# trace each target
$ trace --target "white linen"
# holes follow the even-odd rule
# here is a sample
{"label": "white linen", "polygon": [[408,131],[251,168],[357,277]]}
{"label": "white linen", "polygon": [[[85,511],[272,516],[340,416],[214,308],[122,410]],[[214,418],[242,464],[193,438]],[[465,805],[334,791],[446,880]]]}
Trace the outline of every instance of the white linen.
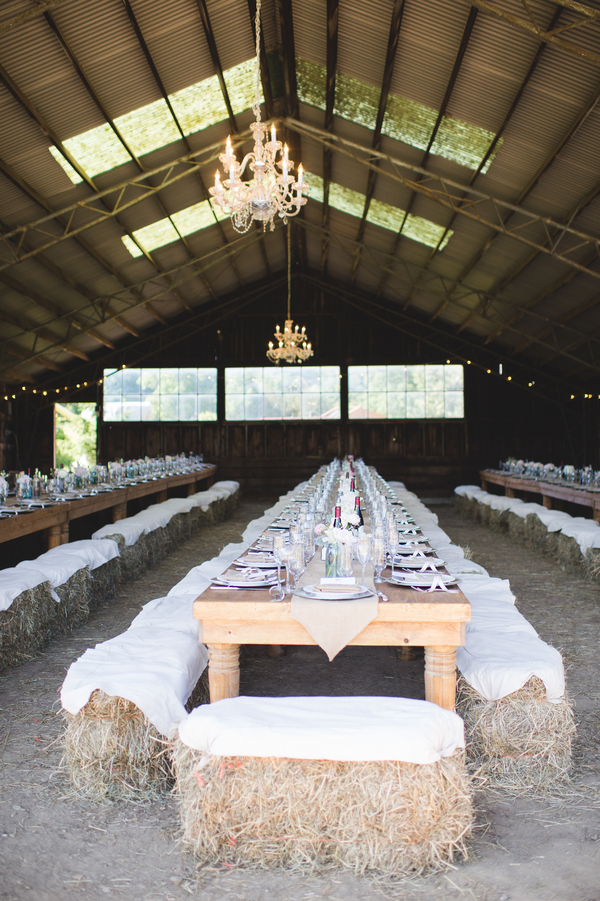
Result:
{"label": "white linen", "polygon": [[136,705],[161,734],[169,736],[173,727],[186,718],[185,704],[208,662],[208,653],[204,645],[199,644],[198,637],[176,630],[140,626],[128,629],[125,633],[89,649],[70,667],[61,690],[62,707],[75,716],[87,703],[93,691],[98,689],[109,695],[125,698]]}
{"label": "white linen", "polygon": [[77,572],[82,569],[87,565],[80,555],[72,554],[50,555],[44,554],[33,561],[22,561],[14,568],[18,571],[32,571],[41,570],[44,574],[45,578],[54,589],[63,584]]}
{"label": "white linen", "polygon": [[[503,634],[517,632],[525,632],[537,638],[538,634],[534,628],[520,612],[512,604],[481,600],[471,604],[471,621],[466,624],[467,634],[475,632],[486,632],[492,634]],[[469,640],[466,646],[469,647]]]}
{"label": "white linen", "polygon": [[114,540],[106,540],[89,539],[75,541],[55,547],[41,557],[48,559],[55,557],[59,558],[63,555],[77,555],[84,561],[84,565],[88,565],[92,571],[102,565],[119,556],[119,550],[118,543]]}
{"label": "white linen", "polygon": [[476,631],[468,633],[465,647],[457,647],[456,660],[458,669],[473,688],[487,700],[498,700],[522,688],[533,675],[545,682],[547,700],[562,698],[565,688],[563,663],[559,652],[538,638],[524,632],[497,634]]}
{"label": "white linen", "polygon": [[92,534],[92,540],[101,540],[113,535],[121,535],[125,540],[125,546],[129,547],[134,545],[148,530],[143,522],[130,518],[128,519],[120,520],[112,524],[107,524]]}
{"label": "white linen", "polygon": [[195,709],[179,726],[179,736],[186,745],[206,754],[225,756],[241,756],[360,761],[381,760],[398,760],[418,764],[434,763],[464,747],[464,732],[462,720],[455,714],[429,702],[409,699],[380,697],[297,697],[275,698],[240,697],[224,700]]}
{"label": "white linen", "polygon": [[460,588],[471,604],[475,604],[479,601],[514,604],[516,599],[511,589],[509,580],[503,580],[485,575],[464,573],[461,576]]}
{"label": "white linen", "polygon": [[132,621],[131,628],[144,628],[169,629],[186,633],[198,639],[199,629],[199,622],[193,618],[193,599],[188,595],[178,595],[174,594],[165,597],[157,598],[145,604],[142,610]]}
{"label": "white linen", "polygon": [[[36,587],[47,580],[47,574],[41,569],[36,568],[33,561],[31,561],[33,566],[19,569],[15,568],[8,568],[0,571],[0,611],[8,610],[11,606],[13,602],[22,592]],[[55,600],[59,598],[54,594]]]}

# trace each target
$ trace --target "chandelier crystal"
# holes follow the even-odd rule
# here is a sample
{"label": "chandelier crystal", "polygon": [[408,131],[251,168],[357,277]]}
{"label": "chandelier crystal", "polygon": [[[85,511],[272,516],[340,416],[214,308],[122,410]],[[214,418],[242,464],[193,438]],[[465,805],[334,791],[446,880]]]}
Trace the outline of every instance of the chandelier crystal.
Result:
{"label": "chandelier crystal", "polygon": [[[261,122],[260,107],[260,72],[261,0],[257,0],[255,21],[256,41],[255,99],[253,109],[256,120],[251,126],[255,148],[238,163],[228,137],[225,153],[218,156],[228,177],[222,181],[219,171],[216,172],[214,187],[208,188],[215,202],[231,219],[234,229],[240,233],[247,233],[253,221],[262,222],[265,230],[267,222],[274,231],[274,216],[279,216],[286,224],[288,218],[297,215],[302,206],[306,204],[310,187],[304,178],[303,166],[299,164],[297,181],[290,174],[294,167],[293,161],[289,159],[287,144],[284,148],[277,139],[275,126],[271,124],[270,141],[264,143],[267,132],[267,125]],[[248,165],[254,176],[246,181],[241,180]]]}
{"label": "chandelier crystal", "polygon": [[283,333],[277,324],[274,336],[278,342],[276,348],[271,340],[269,344],[269,348],[266,354],[269,360],[277,364],[281,362],[294,363],[301,363],[314,354],[311,343],[307,341],[306,330],[304,326],[300,329],[298,325],[294,326],[290,313],[291,295],[291,265],[290,242],[290,227],[288,227],[287,240],[288,284],[287,307],[287,316]]}

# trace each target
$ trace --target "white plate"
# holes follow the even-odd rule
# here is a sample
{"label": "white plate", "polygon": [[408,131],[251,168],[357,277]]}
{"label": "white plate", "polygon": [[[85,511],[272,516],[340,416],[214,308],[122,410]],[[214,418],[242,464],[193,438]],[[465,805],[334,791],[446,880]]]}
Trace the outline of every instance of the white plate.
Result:
{"label": "white plate", "polygon": [[400,562],[395,561],[394,563],[395,567],[414,569],[419,569],[423,566],[432,564],[439,567],[446,565],[444,561],[438,558],[429,556],[430,557],[420,557],[415,559],[407,558],[402,558]]}
{"label": "white plate", "polygon": [[270,559],[261,559],[260,555],[255,555],[253,554],[249,556],[240,558],[235,561],[235,564],[240,566],[261,569],[277,569],[277,563],[271,554],[263,555]]}
{"label": "white plate", "polygon": [[461,581],[455,577],[438,573],[395,573],[394,579],[389,578],[387,581],[391,584],[407,587],[430,587],[435,578],[441,580],[445,586]]}
{"label": "white plate", "polygon": [[330,586],[307,585],[293,592],[295,595],[311,599],[324,600],[353,600],[365,598],[375,594],[364,585],[354,586],[340,586],[337,588]]}
{"label": "white plate", "polygon": [[215,577],[211,582],[216,585],[223,587],[244,588],[268,588],[275,584],[276,584],[276,578],[254,579],[244,579],[242,575],[238,578],[230,578],[222,579]]}

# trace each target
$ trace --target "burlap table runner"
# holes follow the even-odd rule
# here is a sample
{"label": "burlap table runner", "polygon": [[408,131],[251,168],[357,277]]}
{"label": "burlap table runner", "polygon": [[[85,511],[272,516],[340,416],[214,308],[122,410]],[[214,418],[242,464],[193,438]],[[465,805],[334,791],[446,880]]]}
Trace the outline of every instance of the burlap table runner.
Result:
{"label": "burlap table runner", "polygon": [[[378,615],[378,598],[376,594],[368,598],[345,601],[332,601],[292,596],[290,613],[291,617],[302,624],[327,655],[330,661]],[[319,548],[298,583],[299,588],[309,584],[319,584],[320,579],[325,576],[325,564],[320,558]],[[364,584],[374,591],[373,577],[365,574]],[[361,580],[361,569],[355,562],[354,567],[354,574],[359,584]]]}

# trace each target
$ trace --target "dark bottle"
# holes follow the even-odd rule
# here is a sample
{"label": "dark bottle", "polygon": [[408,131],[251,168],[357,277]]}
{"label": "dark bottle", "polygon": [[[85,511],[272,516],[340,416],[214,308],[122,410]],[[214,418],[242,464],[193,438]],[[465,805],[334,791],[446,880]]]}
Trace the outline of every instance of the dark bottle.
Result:
{"label": "dark bottle", "polygon": [[333,524],[333,528],[342,528],[341,513],[341,507],[336,505],[335,510]]}
{"label": "dark bottle", "polygon": [[354,476],[351,477],[350,485],[350,489],[353,493],[356,489]]}
{"label": "dark bottle", "polygon": [[355,499],[355,514],[359,516],[360,522],[360,526],[364,526],[364,521],[360,505],[360,497],[357,495]]}

